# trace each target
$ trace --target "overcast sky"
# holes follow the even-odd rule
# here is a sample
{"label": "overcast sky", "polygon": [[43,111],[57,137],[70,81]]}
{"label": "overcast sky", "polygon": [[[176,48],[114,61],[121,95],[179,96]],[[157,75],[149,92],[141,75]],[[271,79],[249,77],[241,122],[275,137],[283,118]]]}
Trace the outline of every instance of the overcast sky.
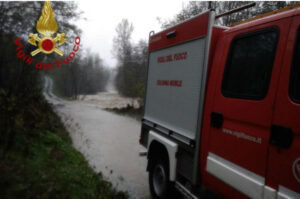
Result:
{"label": "overcast sky", "polygon": [[91,51],[100,55],[100,56],[109,67],[114,67],[117,61],[113,58],[111,53],[112,49],[112,41],[115,34],[116,36],[115,30],[116,26],[123,18],[127,18],[134,26],[132,37],[133,42],[137,42],[141,39],[147,39],[150,31],[153,30],[157,33],[160,29],[160,25],[157,20],[157,16],[163,19],[169,19],[179,12],[186,3],[182,1],[162,0],[153,0],[147,1],[139,0],[131,1],[127,0],[119,1],[108,0],[104,1],[93,1],[81,0],[78,2],[80,10],[84,11],[84,16],[87,20],[78,22],[79,27],[83,30],[82,39],[82,44],[86,47],[91,48]]}

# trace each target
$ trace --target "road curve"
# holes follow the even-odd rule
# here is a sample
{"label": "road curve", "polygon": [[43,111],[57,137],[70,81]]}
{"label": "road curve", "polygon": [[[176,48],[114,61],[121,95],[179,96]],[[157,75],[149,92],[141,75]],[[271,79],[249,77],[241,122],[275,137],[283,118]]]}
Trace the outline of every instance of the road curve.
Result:
{"label": "road curve", "polygon": [[48,102],[52,104],[54,109],[61,118],[65,126],[69,132],[73,142],[74,147],[82,153],[96,172],[101,172],[105,178],[111,182],[117,190],[128,191],[130,198],[145,199],[150,198],[148,187],[148,176],[145,170],[146,166],[146,157],[138,157],[138,152],[143,149],[138,143],[138,139],[140,128],[140,122],[134,119],[108,112],[100,108],[97,105],[79,101],[69,101],[58,98],[52,92],[52,81],[48,76],[45,79],[44,95]]}

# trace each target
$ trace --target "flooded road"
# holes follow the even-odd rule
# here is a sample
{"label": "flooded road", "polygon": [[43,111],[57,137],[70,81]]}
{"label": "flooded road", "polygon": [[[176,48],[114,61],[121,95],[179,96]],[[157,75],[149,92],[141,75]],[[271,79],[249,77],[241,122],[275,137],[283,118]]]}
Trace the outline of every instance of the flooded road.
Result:
{"label": "flooded road", "polygon": [[109,107],[110,108],[114,106],[119,107],[123,106],[129,99],[128,103],[135,103],[134,100],[120,97],[117,93],[100,93],[94,99],[90,96],[81,101],[69,101],[58,98],[52,94],[52,82],[50,78],[46,78],[45,85],[45,90],[44,94],[46,99],[54,106],[55,110],[61,118],[70,134],[75,148],[83,154],[96,172],[101,172],[105,178],[111,182],[117,190],[128,191],[130,198],[146,199],[150,198],[148,187],[148,175],[146,171],[146,157],[138,157],[138,152],[145,149],[139,145],[138,140],[140,129],[140,122],[134,119],[128,117],[122,116],[103,110],[103,108]]}

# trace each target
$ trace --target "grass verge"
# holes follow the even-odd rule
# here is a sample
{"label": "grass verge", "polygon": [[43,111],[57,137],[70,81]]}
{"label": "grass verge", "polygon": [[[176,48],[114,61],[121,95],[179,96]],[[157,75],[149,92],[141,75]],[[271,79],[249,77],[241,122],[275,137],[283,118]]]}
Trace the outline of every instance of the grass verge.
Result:
{"label": "grass verge", "polygon": [[[111,184],[103,179],[101,173],[96,174],[88,164],[83,155],[74,149],[67,131],[64,128],[58,116],[54,113],[49,105],[45,102],[40,102],[35,105],[30,103],[30,110],[34,110],[36,117],[28,118],[33,122],[29,125],[24,121],[28,113],[24,109],[28,110],[28,106],[20,108],[16,102],[15,109],[6,111],[9,112],[13,111],[14,115],[18,115],[18,118],[6,120],[11,123],[10,130],[6,129],[6,137],[11,137],[12,132],[16,131],[13,146],[7,147],[8,145],[1,141],[0,150],[0,199],[12,199],[16,198],[29,199],[35,198],[46,199],[54,198],[63,199],[123,199],[128,198],[126,193],[116,191]],[[2,105],[2,111],[7,108]]]}

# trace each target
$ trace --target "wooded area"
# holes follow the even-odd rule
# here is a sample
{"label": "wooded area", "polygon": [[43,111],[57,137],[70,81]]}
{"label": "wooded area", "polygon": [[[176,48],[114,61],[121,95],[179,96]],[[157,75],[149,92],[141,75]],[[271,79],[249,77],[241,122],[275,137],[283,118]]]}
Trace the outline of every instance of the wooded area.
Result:
{"label": "wooded area", "polygon": [[[73,148],[71,140],[60,119],[53,111],[51,106],[45,100],[42,92],[44,84],[43,74],[54,76],[57,91],[64,96],[76,96],[81,93],[94,93],[104,88],[106,79],[106,73],[101,60],[98,56],[92,54],[76,59],[71,63],[49,72],[40,70],[31,65],[27,65],[23,60],[18,58],[14,41],[19,37],[24,38],[18,42],[22,42],[24,52],[29,55],[35,48],[27,42],[28,34],[36,32],[36,23],[40,16],[44,2],[0,2],[0,125],[0,198],[112,198],[127,198],[126,194],[116,191],[109,182],[102,179],[101,173],[95,173],[81,154]],[[81,15],[76,2],[51,2],[58,25],[59,32],[64,32],[69,41],[74,41],[75,36],[81,32],[73,22]],[[54,54],[45,55],[40,53],[33,58],[38,62],[48,63],[59,58]],[[65,52],[73,48],[74,42],[68,42],[60,48]]]}
{"label": "wooded area", "polygon": [[79,95],[94,94],[98,92],[104,91],[109,77],[109,69],[104,66],[103,61],[98,54],[94,54],[88,51],[84,52],[81,52],[73,59],[71,63],[64,65],[59,69],[47,71],[51,76],[54,81],[54,90],[57,95],[64,97],[68,97],[72,99],[77,99]]}
{"label": "wooded area", "polygon": [[[3,148],[2,157],[6,150],[13,147],[16,143],[15,139],[25,138],[28,138],[26,131],[30,134],[35,134],[34,127],[40,116],[36,114],[34,109],[30,107],[37,103],[43,103],[42,89],[43,85],[42,73],[35,68],[30,67],[16,56],[16,47],[14,42],[17,37],[21,37],[26,38],[29,32],[36,32],[35,27],[37,19],[39,18],[42,6],[42,2],[0,2],[0,40],[2,48],[0,50],[0,102],[1,108],[0,125],[1,129],[0,134]],[[65,31],[68,35],[73,36],[79,32],[78,28],[67,21],[77,17],[76,4],[72,3],[59,2],[52,6],[58,10],[64,10],[64,13],[58,11],[57,21],[62,22],[62,16],[64,15],[64,22],[60,27],[60,31]],[[24,40],[22,40],[26,54],[28,54],[34,49]],[[42,60],[44,56],[37,55],[35,60]],[[20,147],[25,147],[28,145],[24,143]],[[49,60],[53,55],[49,55]]]}
{"label": "wooded area", "polygon": [[141,40],[135,45],[131,40],[131,36],[134,29],[133,25],[126,19],[124,19],[116,26],[116,35],[113,41],[113,49],[112,53],[117,60],[117,74],[115,83],[118,90],[121,94],[130,97],[138,97],[143,98],[145,90],[146,69],[147,61],[147,45],[148,47],[147,41]]}
{"label": "wooded area", "polygon": [[[36,22],[40,16],[43,2],[0,2],[0,35],[3,43],[0,46],[9,46],[6,48],[2,48],[0,56],[5,58],[1,59],[0,78],[0,85],[8,85],[14,88],[16,93],[24,92],[24,83],[20,82],[19,76],[27,76],[23,74],[20,75],[21,71],[26,67],[25,73],[32,71],[34,78],[28,79],[39,79],[40,82],[34,84],[41,87],[41,76],[45,74],[49,74],[53,77],[56,91],[62,96],[71,97],[76,99],[79,94],[94,94],[99,91],[103,91],[106,85],[108,76],[108,72],[98,54],[93,54],[89,52],[83,52],[81,48],[78,55],[68,65],[62,65],[59,69],[55,68],[42,72],[32,67],[25,66],[21,67],[16,64],[23,64],[17,60],[15,49],[13,45],[14,40],[18,37],[25,38],[21,41],[25,45],[25,53],[29,54],[33,49],[26,40],[28,34],[36,32]],[[81,30],[73,22],[81,18],[82,14],[78,9],[76,3],[72,2],[56,2],[51,4],[55,12],[55,17],[58,24],[58,32],[66,33],[68,41],[60,47],[65,53],[69,53],[70,49],[72,49],[74,44],[74,38],[79,35],[80,36]],[[33,58],[46,63],[61,58],[55,54],[50,54],[46,56],[39,54]],[[10,63],[6,61],[3,60],[8,59]],[[22,88],[15,87],[21,85]],[[13,65],[8,68],[7,65]]]}

